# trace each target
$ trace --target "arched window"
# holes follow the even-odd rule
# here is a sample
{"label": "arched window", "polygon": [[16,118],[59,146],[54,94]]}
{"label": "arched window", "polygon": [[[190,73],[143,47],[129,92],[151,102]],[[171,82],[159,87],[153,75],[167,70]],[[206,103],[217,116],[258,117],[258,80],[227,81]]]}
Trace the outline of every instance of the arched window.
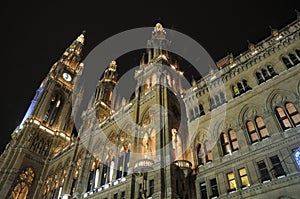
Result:
{"label": "arched window", "polygon": [[298,49],[295,50],[295,51],[298,57],[300,57],[300,50]]}
{"label": "arched window", "polygon": [[122,146],[120,150],[119,151],[118,163],[117,168],[117,172],[116,179],[127,176],[129,164],[130,162],[130,148],[131,144],[129,142],[125,142]]}
{"label": "arched window", "polygon": [[231,152],[231,151],[230,145],[228,137],[226,133],[222,132],[220,136],[221,143],[223,154],[224,155],[230,154]]}
{"label": "arched window", "polygon": [[288,58],[284,57],[282,57],[282,60],[283,62],[287,68],[291,68],[293,65]]}
{"label": "arched window", "polygon": [[199,104],[199,114],[200,116],[205,115],[204,109],[202,104]]}
{"label": "arched window", "polygon": [[247,80],[243,79],[242,82],[243,83],[244,91],[247,91],[251,89],[249,85],[248,84]]}
{"label": "arched window", "polygon": [[194,118],[194,111],[191,107],[190,112],[190,120],[193,120]]}
{"label": "arched window", "polygon": [[270,64],[269,66],[268,64],[267,69],[271,77],[273,77],[277,75],[277,74],[274,69]]}
{"label": "arched window", "polygon": [[212,160],[212,151],[211,151],[212,149],[208,140],[207,139],[204,143],[204,150],[206,163],[209,162],[213,161]]}
{"label": "arched window", "polygon": [[181,159],[179,158],[183,155],[182,144],[182,140],[176,128],[172,128],[171,132],[172,134],[172,142],[173,156],[174,160],[176,160]]}
{"label": "arched window", "polygon": [[233,129],[229,129],[227,133],[223,132],[220,137],[221,145],[222,145],[223,155],[230,154],[234,151],[238,150],[239,147],[238,144],[236,135]]}
{"label": "arched window", "polygon": [[141,148],[141,152],[146,159],[153,159],[155,158],[156,144],[156,128],[153,127],[153,122],[154,124],[156,120],[155,115],[156,115],[153,109],[149,109],[145,114],[142,120],[142,124],[141,124],[143,128],[142,133],[144,134],[140,140]]}
{"label": "arched window", "polygon": [[109,149],[107,155],[105,159],[105,163],[103,165],[101,180],[101,185],[103,185],[112,181],[115,168],[115,158],[114,153],[112,149]]}
{"label": "arched window", "polygon": [[261,72],[262,70],[262,74],[265,81],[269,79],[270,77],[266,69],[262,69]]}
{"label": "arched window", "polygon": [[217,106],[221,104],[220,101],[219,96],[217,95],[215,96],[215,100],[216,106]]}
{"label": "arched window", "polygon": [[242,84],[239,82],[237,83],[237,87],[240,95],[241,94],[244,92],[244,88]]}
{"label": "arched window", "polygon": [[255,118],[255,121],[257,128],[260,138],[261,139],[268,137],[269,137],[269,134],[264,122],[262,118],[262,117],[259,116]]}
{"label": "arched window", "polygon": [[203,165],[204,163],[203,158],[202,145],[200,144],[198,144],[197,149],[197,153],[198,165]]}
{"label": "arched window", "polygon": [[59,112],[62,106],[62,100],[60,96],[58,95],[56,95],[52,97],[50,102],[49,107],[46,112],[44,116],[43,121],[45,123],[50,119],[49,125],[52,126],[56,120]]}
{"label": "arched window", "polygon": [[14,188],[11,193],[11,198],[14,199],[26,199],[29,191],[29,187],[31,186],[34,179],[35,174],[34,173],[32,168],[26,168],[20,173],[18,177],[16,186]]}
{"label": "arched window", "polygon": [[293,103],[289,102],[287,102],[284,107],[281,107],[279,106],[275,108],[277,118],[279,121],[281,125],[284,130],[290,128],[294,127],[300,123],[300,115],[298,111],[295,107]]}
{"label": "arched window", "polygon": [[239,95],[239,91],[236,85],[233,85],[232,87],[233,97],[235,97]]}
{"label": "arched window", "polygon": [[262,118],[263,117],[257,116],[254,121],[248,120],[246,123],[247,130],[252,144],[253,143],[254,143],[265,138],[269,137],[269,134],[264,122]]}
{"label": "arched window", "polygon": [[77,168],[74,173],[73,178],[73,180],[71,186],[71,191],[70,193],[72,196],[75,191],[77,185],[79,173],[79,168]]}
{"label": "arched window", "polygon": [[95,169],[96,164],[94,160],[93,160],[91,164],[89,177],[88,182],[87,191],[89,191],[93,189],[94,188],[93,186],[95,178],[96,168]]}
{"label": "arched window", "polygon": [[226,100],[225,96],[223,92],[220,92],[220,98],[221,104],[225,103],[226,101]]}
{"label": "arched window", "polygon": [[298,65],[296,64],[300,63],[299,59],[293,54],[291,53],[290,52],[289,56],[293,64],[294,65]]}
{"label": "arched window", "polygon": [[260,72],[256,72],[256,76],[259,83],[259,84],[263,82],[264,82],[264,78],[262,76]]}
{"label": "arched window", "polygon": [[210,97],[209,99],[211,110],[215,108],[216,106],[216,105],[215,101],[213,97]]}

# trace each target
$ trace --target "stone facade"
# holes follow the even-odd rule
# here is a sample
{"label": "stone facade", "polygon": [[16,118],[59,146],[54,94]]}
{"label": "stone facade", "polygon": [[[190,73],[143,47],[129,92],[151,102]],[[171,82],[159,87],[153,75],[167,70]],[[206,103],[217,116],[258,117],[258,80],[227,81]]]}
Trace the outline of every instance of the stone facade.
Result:
{"label": "stone facade", "polygon": [[186,198],[191,199],[222,198],[297,198],[300,179],[300,160],[295,154],[300,154],[300,113],[300,25],[299,18],[281,30],[272,30],[272,35],[256,45],[249,43],[249,50],[236,57],[229,55],[216,63],[218,68],[198,80],[193,80],[189,89],[182,85],[183,74],[174,58],[168,51],[163,50],[171,45],[161,24],[156,25],[147,43],[146,56],[142,57],[140,68],[135,71],[136,87],[130,99],[112,96],[118,80],[117,63],[113,60],[99,81],[94,96],[81,116],[83,121],[77,133],[72,115],[79,110],[79,105],[72,103],[72,97],[75,93],[79,99],[83,94],[82,89],[75,90],[74,84],[85,66],[82,62],[82,50],[85,38],[83,33],[68,47],[62,56],[51,68],[47,76],[40,86],[22,122],[12,134],[12,138],[0,158],[0,195],[6,198],[127,198]]}

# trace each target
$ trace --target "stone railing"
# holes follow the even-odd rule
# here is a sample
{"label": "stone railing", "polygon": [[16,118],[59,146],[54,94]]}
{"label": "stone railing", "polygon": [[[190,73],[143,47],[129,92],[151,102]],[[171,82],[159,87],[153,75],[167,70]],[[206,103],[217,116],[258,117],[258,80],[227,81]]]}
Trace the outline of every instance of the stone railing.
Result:
{"label": "stone railing", "polygon": [[178,160],[174,161],[174,164],[179,167],[182,168],[186,168],[191,169],[192,167],[192,163],[186,160]]}
{"label": "stone railing", "polygon": [[141,160],[137,160],[135,163],[134,168],[134,172],[146,172],[153,169],[153,167],[154,161],[151,159],[139,159]]}

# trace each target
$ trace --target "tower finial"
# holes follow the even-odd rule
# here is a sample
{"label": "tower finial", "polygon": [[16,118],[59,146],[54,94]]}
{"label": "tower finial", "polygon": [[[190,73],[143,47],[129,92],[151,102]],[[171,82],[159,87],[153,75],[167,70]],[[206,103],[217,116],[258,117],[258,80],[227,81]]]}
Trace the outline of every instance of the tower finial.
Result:
{"label": "tower finial", "polygon": [[248,44],[248,48],[250,51],[254,51],[255,49],[255,45],[248,40],[247,39]]}
{"label": "tower finial", "polygon": [[269,27],[271,31],[271,33],[274,37],[278,37],[278,33],[279,34],[277,29],[273,28],[270,24]]}
{"label": "tower finial", "polygon": [[86,31],[84,29],[81,34],[81,35],[78,36],[76,40],[77,41],[81,43],[82,44],[83,44],[85,39],[85,35]]}

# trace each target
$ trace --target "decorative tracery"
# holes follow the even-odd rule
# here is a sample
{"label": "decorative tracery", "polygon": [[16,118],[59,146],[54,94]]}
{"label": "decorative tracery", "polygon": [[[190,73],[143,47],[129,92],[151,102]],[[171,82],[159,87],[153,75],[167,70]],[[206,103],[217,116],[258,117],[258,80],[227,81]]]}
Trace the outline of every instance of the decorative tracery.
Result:
{"label": "decorative tracery", "polygon": [[26,199],[28,195],[29,189],[31,186],[33,182],[35,175],[33,169],[29,167],[29,168],[24,169],[19,175],[17,181],[17,183],[11,194],[11,197],[14,199]]}

